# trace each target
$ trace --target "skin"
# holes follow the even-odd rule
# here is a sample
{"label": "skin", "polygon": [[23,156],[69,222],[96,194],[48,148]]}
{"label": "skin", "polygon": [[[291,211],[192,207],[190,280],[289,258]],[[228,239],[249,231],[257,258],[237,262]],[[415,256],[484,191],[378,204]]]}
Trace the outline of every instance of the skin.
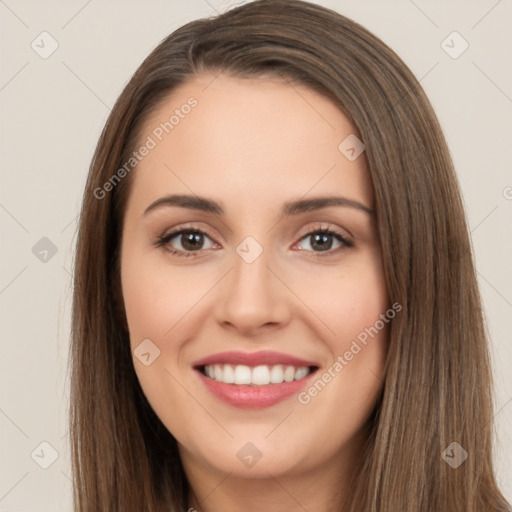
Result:
{"label": "skin", "polygon": [[[373,209],[373,195],[364,154],[351,163],[338,149],[339,143],[356,130],[334,104],[309,88],[267,77],[247,79],[204,74],[177,88],[145,121],[140,138],[141,142],[192,96],[199,102],[136,166],[125,214],[121,255],[121,280],[132,350],[149,338],[161,354],[147,367],[134,356],[134,366],[143,389],[153,409],[179,443],[181,458],[191,486],[191,506],[203,511],[276,511],[305,509],[311,512],[342,509],[345,491],[360,460],[366,422],[381,390],[387,335],[387,325],[305,406],[294,396],[265,409],[239,409],[212,396],[191,365],[200,358],[230,349],[243,351],[274,350],[317,362],[320,374],[349,349],[353,340],[389,308],[374,215],[350,206],[333,206],[282,218],[278,215],[285,201],[322,196],[343,196]],[[189,194],[208,197],[223,205],[224,215],[167,205],[143,214],[149,205],[168,194]],[[189,247],[180,235],[159,248],[157,238],[181,226],[208,232],[195,256],[177,256],[170,251]],[[329,251],[319,250],[310,234],[327,227],[336,230],[354,244],[346,247],[334,236]],[[248,235],[255,239],[264,252],[250,265],[235,250]],[[263,454],[250,469],[239,460],[236,453],[249,441]]]}

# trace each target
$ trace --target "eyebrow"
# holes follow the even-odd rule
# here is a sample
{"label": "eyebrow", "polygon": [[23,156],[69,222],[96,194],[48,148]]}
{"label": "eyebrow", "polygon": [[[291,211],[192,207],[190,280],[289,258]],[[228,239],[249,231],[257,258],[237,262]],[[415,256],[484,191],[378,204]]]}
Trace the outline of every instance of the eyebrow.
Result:
{"label": "eyebrow", "polygon": [[[332,206],[341,206],[353,208],[364,212],[370,215],[374,215],[374,210],[355,200],[340,196],[326,196],[307,199],[303,199],[285,202],[281,211],[281,217],[291,216]],[[145,209],[144,216],[156,209],[163,207],[174,206],[207,212],[222,215],[225,213],[223,207],[218,203],[211,199],[194,195],[169,195],[156,200]]]}

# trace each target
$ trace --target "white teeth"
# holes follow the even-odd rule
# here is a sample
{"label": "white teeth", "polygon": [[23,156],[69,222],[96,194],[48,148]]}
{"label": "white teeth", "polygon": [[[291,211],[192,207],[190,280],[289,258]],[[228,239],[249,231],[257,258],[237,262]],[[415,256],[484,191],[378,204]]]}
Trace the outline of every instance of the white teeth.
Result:
{"label": "white teeth", "polygon": [[230,365],[224,365],[222,380],[225,384],[226,383],[230,384],[235,383],[235,375],[233,367]]}
{"label": "white teeth", "polygon": [[299,380],[303,378],[308,375],[309,371],[310,370],[306,367],[301,367],[303,368],[298,368],[295,372],[295,380]]}
{"label": "white teeth", "polygon": [[282,383],[284,379],[283,376],[283,369],[282,365],[277,365],[271,368],[270,375],[271,383],[275,384],[278,383]]}
{"label": "white teeth", "polygon": [[221,380],[223,377],[223,370],[221,366],[219,365],[214,365],[214,376],[215,380]]}
{"label": "white teeth", "polygon": [[263,366],[258,366],[252,369],[252,384],[257,385],[266,385],[270,383],[270,371],[268,366],[261,365]]}
{"label": "white teeth", "polygon": [[[251,384],[251,371],[250,367],[243,365],[236,365],[234,373],[234,383],[240,385],[247,384]],[[223,381],[222,377],[215,380]]]}
{"label": "white teeth", "polygon": [[227,384],[248,385],[262,386],[272,384],[278,384],[302,379],[310,373],[309,367],[300,367],[277,365],[272,366],[264,365],[257,366],[252,368],[245,365],[230,365],[216,364],[205,366],[205,374],[210,378]]}
{"label": "white teeth", "polygon": [[295,374],[295,368],[292,366],[287,366],[284,372],[284,380],[287,382],[291,382],[294,380]]}

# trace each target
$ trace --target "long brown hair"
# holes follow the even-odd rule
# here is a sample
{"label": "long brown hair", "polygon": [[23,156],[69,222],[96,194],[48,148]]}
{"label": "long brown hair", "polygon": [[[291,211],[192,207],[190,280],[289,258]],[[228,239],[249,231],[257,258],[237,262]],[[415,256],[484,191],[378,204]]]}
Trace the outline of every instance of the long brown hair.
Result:
{"label": "long brown hair", "polygon": [[[432,107],[415,77],[393,51],[364,28],[334,11],[299,0],[257,0],[212,18],[190,22],[164,39],[135,72],[115,105],[97,144],[84,195],[76,250],[72,326],[70,426],[76,512],[186,510],[188,486],[178,455],[176,442],[151,409],[135,377],[119,282],[119,252],[124,209],[131,182],[130,173],[114,182],[113,177],[136,147],[143,120],[179,85],[205,71],[249,78],[270,74],[310,87],[332,100],[351,121],[363,140],[375,197],[375,207],[389,298],[404,307],[391,326],[383,388],[372,419],[364,461],[357,473],[344,509],[351,512],[460,512],[505,511],[511,510],[496,486],[491,459],[492,421],[490,366],[479,295],[461,197],[447,146]],[[454,449],[469,456],[457,469],[447,462]]]}

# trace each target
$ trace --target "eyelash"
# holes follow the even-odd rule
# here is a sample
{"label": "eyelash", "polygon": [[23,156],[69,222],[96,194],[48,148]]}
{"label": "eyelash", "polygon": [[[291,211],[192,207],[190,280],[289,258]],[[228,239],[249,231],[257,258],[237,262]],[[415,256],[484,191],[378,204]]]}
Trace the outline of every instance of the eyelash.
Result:
{"label": "eyelash", "polygon": [[[205,235],[213,241],[213,237],[206,231],[192,227],[183,227],[168,233],[166,233],[158,237],[155,243],[155,246],[163,248],[174,256],[183,257],[197,257],[204,249],[200,249],[196,251],[183,251],[166,247],[169,242],[175,237],[186,233],[199,234]],[[331,235],[338,239],[343,245],[333,250],[317,251],[306,250],[303,252],[311,252],[313,257],[325,257],[346,249],[353,247],[355,245],[346,236],[331,228],[318,228],[310,231],[300,238],[301,241],[315,234]]]}

